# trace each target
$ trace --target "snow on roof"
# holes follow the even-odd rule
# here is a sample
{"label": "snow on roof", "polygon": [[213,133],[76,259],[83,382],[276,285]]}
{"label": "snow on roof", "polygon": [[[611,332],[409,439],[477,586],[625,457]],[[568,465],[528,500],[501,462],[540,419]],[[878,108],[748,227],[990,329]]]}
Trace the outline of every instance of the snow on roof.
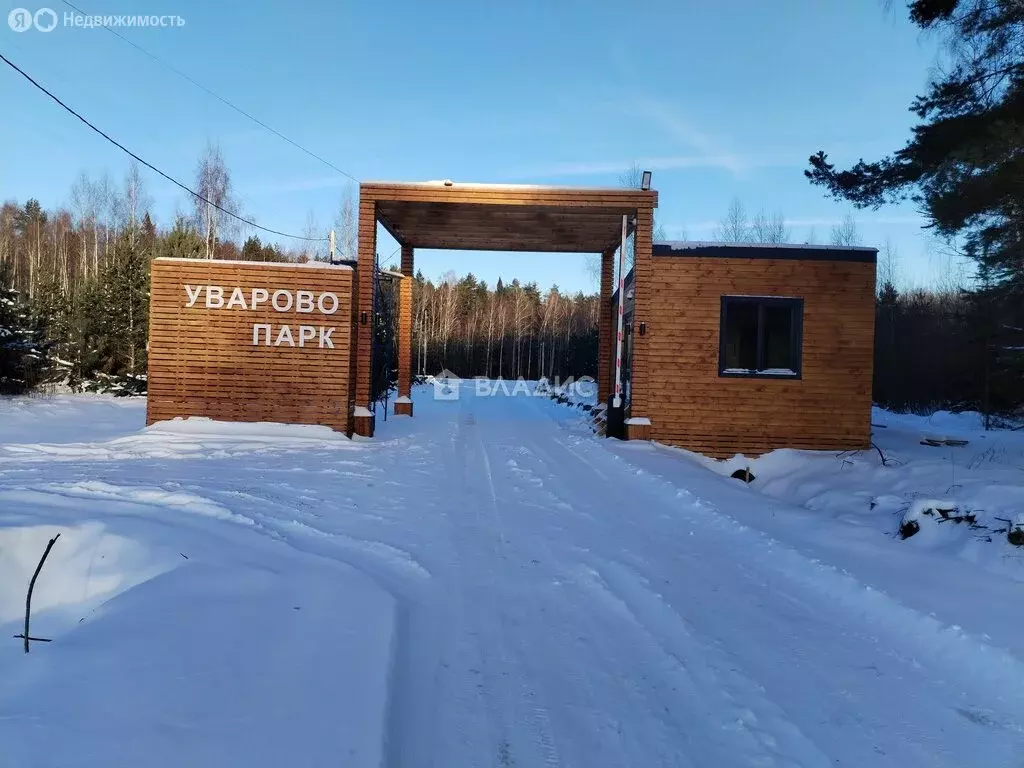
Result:
{"label": "snow on roof", "polygon": [[281,262],[246,260],[203,259],[176,257],[158,257],[153,261],[168,262],[177,262],[195,264],[225,264],[251,266],[328,269],[352,270],[351,266],[314,261],[306,262]]}
{"label": "snow on roof", "polygon": [[578,192],[591,190],[606,192],[615,192],[623,194],[646,194],[656,192],[652,189],[645,191],[638,188],[615,186],[570,186],[502,183],[459,182],[448,179],[446,180],[431,180],[418,182],[369,180],[360,183],[364,186],[374,186],[406,188],[450,186],[454,188],[473,189],[498,189],[521,190],[555,191]]}
{"label": "snow on roof", "polygon": [[756,243],[752,242],[738,243],[714,241],[654,241],[654,247],[667,247],[673,250],[693,250],[705,248],[734,248],[818,250],[849,251],[877,252],[878,248],[862,246],[845,246],[810,244],[806,243],[776,244]]}

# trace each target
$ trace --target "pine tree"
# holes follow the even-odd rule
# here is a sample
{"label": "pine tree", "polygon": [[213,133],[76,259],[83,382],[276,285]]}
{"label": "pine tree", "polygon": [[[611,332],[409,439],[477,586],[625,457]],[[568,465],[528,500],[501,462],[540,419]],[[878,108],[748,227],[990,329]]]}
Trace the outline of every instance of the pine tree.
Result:
{"label": "pine tree", "polygon": [[77,352],[77,364],[69,374],[69,383],[89,389],[111,391],[117,394],[135,394],[145,391],[146,383],[150,256],[145,249],[146,237],[133,240],[124,234],[117,242],[111,257],[104,266],[96,285],[82,293],[76,303],[73,342]]}
{"label": "pine tree", "polygon": [[176,258],[201,258],[204,253],[204,246],[202,238],[190,225],[187,219],[179,215],[173,228],[162,240],[160,251],[161,256]]}
{"label": "pine tree", "polygon": [[263,246],[258,236],[253,235],[247,238],[243,246],[241,256],[242,260],[251,261],[264,261],[264,255]]}
{"label": "pine tree", "polygon": [[920,121],[906,146],[876,163],[861,161],[848,170],[838,171],[822,150],[811,157],[807,177],[837,199],[845,199],[860,207],[877,207],[888,202],[911,198],[925,211],[938,235],[959,239],[965,254],[978,264],[976,287],[967,299],[970,310],[965,317],[974,346],[983,350],[975,364],[973,379],[964,387],[965,403],[988,414],[1015,411],[1024,405],[1024,362],[1017,343],[1006,339],[1024,326],[1024,110],[1024,3],[1019,0],[913,0],[909,5],[911,20],[923,29],[944,32],[950,47],[950,65],[933,77],[926,93],[916,98],[910,109]]}
{"label": "pine tree", "polygon": [[923,29],[945,33],[951,48],[951,66],[933,78],[926,93],[916,98],[910,109],[920,121],[910,141],[893,155],[876,162],[861,161],[847,171],[837,171],[822,150],[811,157],[807,177],[836,198],[848,200],[861,208],[909,198],[918,203],[927,213],[939,235],[961,237],[967,254],[977,261],[981,278],[994,284],[1009,282],[1024,290],[1024,112],[1024,3],[1019,0],[915,0],[909,3],[911,21]]}
{"label": "pine tree", "polygon": [[44,331],[34,320],[28,304],[10,284],[10,269],[0,263],[0,395],[24,394],[38,384],[47,363],[47,349],[44,339]]}

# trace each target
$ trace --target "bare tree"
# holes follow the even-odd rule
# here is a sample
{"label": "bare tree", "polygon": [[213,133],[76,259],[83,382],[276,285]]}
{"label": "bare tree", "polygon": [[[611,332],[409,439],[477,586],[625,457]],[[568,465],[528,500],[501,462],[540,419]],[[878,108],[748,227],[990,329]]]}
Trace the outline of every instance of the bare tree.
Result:
{"label": "bare tree", "polygon": [[302,241],[301,250],[300,261],[305,262],[323,260],[323,244],[322,239],[324,235],[321,231],[314,211],[310,209],[307,214],[303,235],[307,239]]}
{"label": "bare tree", "polygon": [[417,293],[414,297],[413,306],[415,314],[414,323],[414,335],[420,342],[417,346],[418,360],[417,371],[422,375],[427,374],[427,360],[428,350],[431,342],[429,318],[431,306],[430,296],[433,292],[433,286],[426,282],[420,285],[418,280],[413,289]]}
{"label": "bare tree", "polygon": [[641,187],[643,170],[638,163],[634,161],[630,166],[619,174],[618,181],[619,185],[626,188],[638,189]]}
{"label": "bare tree", "polygon": [[728,211],[719,224],[716,234],[716,240],[728,243],[741,243],[750,242],[752,236],[750,223],[743,204],[737,197],[731,201]]}
{"label": "bare tree", "polygon": [[114,208],[118,228],[126,234],[132,247],[134,247],[144,214],[152,206],[152,200],[146,191],[145,185],[138,163],[133,159],[125,176],[123,194],[114,196]]}
{"label": "bare tree", "polygon": [[[71,189],[71,206],[76,218],[79,234],[81,269],[84,277],[89,278],[95,271],[91,266],[98,264],[98,239],[99,217],[102,206],[99,196],[98,186],[92,182],[87,174],[82,172]],[[90,244],[93,250],[91,259],[89,251]]]}
{"label": "bare tree", "polygon": [[17,213],[17,207],[12,203],[5,203],[0,206],[0,264],[10,265],[12,280],[16,280],[18,263],[15,257],[15,243],[14,232]]}
{"label": "bare tree", "polygon": [[344,193],[334,227],[337,237],[337,245],[340,258],[347,260],[355,260],[357,256],[357,216],[353,193],[350,186]]}
{"label": "bare tree", "polygon": [[497,302],[495,295],[489,293],[488,298],[488,328],[485,369],[487,377],[491,377],[491,361],[495,316],[495,309]]}
{"label": "bare tree", "polygon": [[879,290],[886,286],[896,287],[899,280],[899,256],[896,248],[893,244],[890,238],[887,238],[881,253],[879,255],[877,265],[877,283]]}
{"label": "bare tree", "polygon": [[506,303],[496,296],[495,300],[498,305],[498,319],[499,331],[498,335],[499,343],[498,368],[498,379],[503,376],[504,341],[506,333],[507,310]]}
{"label": "bare tree", "polygon": [[209,143],[197,167],[196,191],[206,200],[194,199],[194,216],[197,228],[204,241],[204,254],[207,259],[214,257],[218,240],[230,233],[234,228],[234,219],[230,214],[239,215],[239,206],[234,197],[230,175],[218,144]]}
{"label": "bare tree", "polygon": [[929,251],[929,262],[934,273],[939,276],[935,282],[938,292],[949,295],[960,295],[970,283],[974,272],[971,261],[959,246],[957,241],[936,236],[932,238]]}
{"label": "bare tree", "polygon": [[[116,189],[110,178],[109,173],[104,172],[96,186],[95,194],[99,203],[102,219],[103,259],[109,258],[112,245],[112,236],[117,230],[117,196]],[[95,266],[97,273],[101,261],[98,253],[99,245],[98,238],[96,243]]]}
{"label": "bare tree", "polygon": [[831,231],[831,244],[835,246],[857,246],[861,244],[861,239],[856,221],[852,214],[847,214],[841,222],[834,225]]}
{"label": "bare tree", "polygon": [[447,366],[448,343],[456,327],[459,311],[458,277],[452,270],[444,274],[436,293],[439,300],[438,311],[438,325],[439,335],[442,347],[443,364]]}
{"label": "bare tree", "polygon": [[791,233],[785,222],[782,212],[778,211],[769,215],[762,209],[754,218],[750,228],[753,242],[765,244],[782,244],[788,242],[791,237]]}
{"label": "bare tree", "polygon": [[59,210],[52,218],[51,236],[52,240],[52,257],[51,276],[59,288],[62,297],[66,298],[70,295],[71,277],[71,235],[74,229],[72,216],[66,210]]}
{"label": "bare tree", "polygon": [[529,298],[522,286],[514,283],[513,316],[513,330],[515,334],[515,341],[513,349],[514,359],[513,366],[517,377],[522,375],[522,346],[523,340],[532,324],[532,318],[531,314],[532,306]]}
{"label": "bare tree", "polygon": [[553,287],[549,292],[544,302],[541,316],[540,337],[540,343],[538,347],[538,371],[540,375],[544,375],[548,355],[550,355],[553,365],[556,343],[553,332],[554,327],[561,310],[560,296],[557,287]]}
{"label": "bare tree", "polygon": [[602,254],[587,254],[585,257],[584,269],[591,283],[593,290],[596,292],[600,290],[602,259]]}

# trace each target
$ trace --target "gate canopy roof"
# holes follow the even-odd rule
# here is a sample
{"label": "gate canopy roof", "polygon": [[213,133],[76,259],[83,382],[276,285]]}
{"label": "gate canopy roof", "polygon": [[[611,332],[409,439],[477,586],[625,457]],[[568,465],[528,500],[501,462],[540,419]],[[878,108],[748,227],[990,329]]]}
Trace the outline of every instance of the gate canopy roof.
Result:
{"label": "gate canopy roof", "polygon": [[375,202],[376,218],[400,244],[417,248],[440,249],[531,251],[589,252],[599,253],[618,247],[621,237],[622,215],[628,215],[630,232],[638,209],[657,207],[657,192],[618,188],[593,188],[439,182],[411,183],[365,182],[360,185],[360,203]]}

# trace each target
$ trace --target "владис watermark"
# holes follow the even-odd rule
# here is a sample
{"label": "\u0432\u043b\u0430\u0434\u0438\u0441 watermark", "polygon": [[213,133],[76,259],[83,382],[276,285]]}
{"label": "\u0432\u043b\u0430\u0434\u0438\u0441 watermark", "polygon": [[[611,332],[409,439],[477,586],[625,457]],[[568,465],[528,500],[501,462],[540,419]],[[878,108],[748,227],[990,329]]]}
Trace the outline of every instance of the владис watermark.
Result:
{"label": "\u0432\u043b\u0430\u0434\u0438\u0441 watermark", "polygon": [[557,377],[553,381],[543,377],[540,381],[529,381],[521,377],[511,380],[478,376],[470,380],[463,379],[446,369],[434,376],[428,377],[429,383],[433,385],[434,400],[449,401],[459,400],[463,384],[471,385],[476,397],[516,396],[547,397],[554,392],[586,400],[597,396],[597,383],[592,377],[584,376],[578,379],[573,377],[563,380]]}
{"label": "\u0432\u043b\u0430\u0434\u0438\u0441 watermark", "polygon": [[46,33],[54,31],[58,26],[74,29],[101,29],[105,27],[175,28],[185,26],[184,18],[176,14],[144,14],[140,15],[82,14],[70,12],[59,14],[51,8],[45,7],[34,11],[24,8],[15,8],[8,13],[8,25],[15,32],[26,32],[32,30]]}

